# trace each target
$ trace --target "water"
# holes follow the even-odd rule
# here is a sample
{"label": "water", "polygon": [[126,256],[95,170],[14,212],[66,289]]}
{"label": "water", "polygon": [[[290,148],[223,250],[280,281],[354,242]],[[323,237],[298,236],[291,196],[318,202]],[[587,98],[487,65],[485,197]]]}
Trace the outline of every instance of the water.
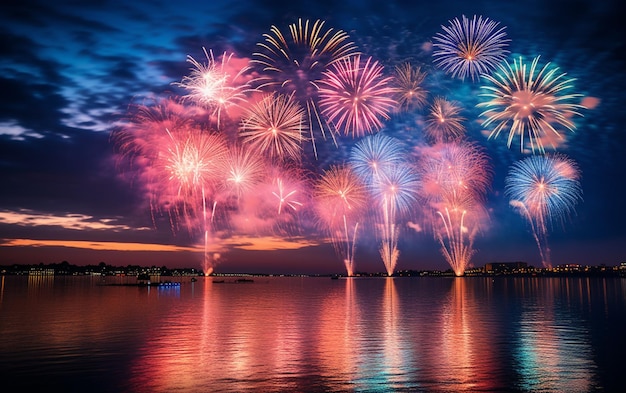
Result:
{"label": "water", "polygon": [[96,277],[34,277],[0,276],[0,390],[4,392],[23,391],[103,392],[421,392],[529,391],[560,392],[623,391],[623,354],[626,349],[626,279],[614,278],[363,278],[331,280],[327,278],[255,277],[253,283],[215,283],[210,279],[182,283],[178,288],[102,286]]}

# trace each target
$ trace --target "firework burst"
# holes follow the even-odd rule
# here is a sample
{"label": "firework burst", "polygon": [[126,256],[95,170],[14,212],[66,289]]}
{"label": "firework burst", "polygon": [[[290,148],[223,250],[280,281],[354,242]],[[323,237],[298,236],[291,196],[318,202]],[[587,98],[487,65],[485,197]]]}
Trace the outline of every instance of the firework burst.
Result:
{"label": "firework burst", "polygon": [[324,229],[329,235],[336,252],[343,260],[348,276],[352,276],[354,272],[354,259],[359,223],[367,201],[367,189],[349,166],[342,165],[340,166],[331,166],[329,170],[325,171],[315,186],[314,197],[316,205],[316,212],[320,222]]}
{"label": "firework burst", "polygon": [[389,114],[397,105],[392,96],[395,91],[390,85],[392,78],[383,76],[383,66],[369,57],[365,62],[361,62],[361,56],[358,55],[342,59],[334,63],[329,71],[323,73],[325,78],[320,81],[319,97],[322,113],[337,130],[343,130],[344,135],[350,135],[357,137],[380,130],[383,120],[389,120]]}
{"label": "firework burst", "polygon": [[379,251],[388,275],[393,275],[400,253],[398,246],[398,241],[400,229],[399,221],[403,216],[408,214],[416,201],[420,184],[418,176],[412,167],[405,163],[388,168],[380,174],[371,187],[374,198],[379,204],[379,211],[377,221],[381,243]]}
{"label": "firework burst", "polygon": [[182,218],[190,233],[200,228],[204,237],[204,262],[205,268],[211,268],[210,256],[208,250],[209,234],[212,224],[216,205],[212,201],[216,189],[223,176],[224,162],[227,152],[226,141],[218,134],[205,132],[189,127],[174,130],[164,129],[158,138],[154,138],[148,149],[144,151],[143,158],[149,161],[149,183],[148,187],[151,191],[153,211],[158,211],[161,206],[166,207],[170,214],[170,222],[174,232]]}
{"label": "firework burst", "polygon": [[230,64],[233,54],[222,53],[221,61],[216,60],[212,52],[203,48],[207,63],[201,63],[189,55],[186,60],[192,64],[190,75],[183,77],[182,81],[174,84],[190,92],[182,97],[208,109],[217,117],[217,127],[220,128],[220,120],[222,112],[234,105],[238,105],[246,100],[246,95],[251,89],[247,81],[244,81],[243,74],[250,68],[246,66],[237,70]]}
{"label": "firework burst", "polygon": [[[324,27],[325,22],[319,20],[312,22],[299,19],[297,23],[289,24],[289,39],[275,26],[271,26],[270,33],[264,35],[265,41],[257,44],[260,50],[253,54],[251,63],[259,69],[260,76],[252,83],[260,89],[271,89],[286,95],[293,95],[295,100],[305,108],[306,120],[316,158],[317,157],[316,142],[314,134],[314,130],[318,129],[325,140],[328,127],[322,119],[318,106],[318,83],[331,65],[340,60],[357,53],[356,46],[351,42],[348,34],[343,31]],[[336,145],[335,137],[331,130],[331,137]]]}
{"label": "firework burst", "polygon": [[405,149],[402,143],[397,139],[386,135],[382,133],[377,134],[368,136],[358,141],[352,149],[350,156],[350,163],[359,177],[367,184],[372,184],[380,175],[380,173],[387,171],[405,161]]}
{"label": "firework burst", "polygon": [[464,14],[461,21],[457,18],[450,21],[448,26],[442,26],[443,33],[439,33],[434,37],[433,54],[435,64],[454,77],[463,80],[469,76],[473,81],[477,80],[480,74],[489,74],[499,63],[505,59],[508,52],[506,48],[508,44],[504,27],[498,28],[499,23],[486,18],[474,16],[470,21]]}
{"label": "firework burst", "polygon": [[558,218],[562,219],[573,211],[574,207],[582,198],[582,192],[580,186],[580,173],[574,161],[563,155],[557,154],[548,156],[531,156],[513,164],[505,180],[505,194],[509,197],[511,205],[524,217],[528,220],[541,255],[543,266],[551,267],[549,251],[547,244],[547,227],[549,222]]}
{"label": "firework burst", "polygon": [[571,118],[575,115],[582,116],[579,110],[586,107],[572,102],[582,96],[578,94],[568,93],[572,88],[574,79],[566,79],[566,74],[558,72],[559,67],[551,67],[549,63],[538,69],[539,56],[535,58],[529,65],[520,57],[511,64],[506,62],[498,67],[499,71],[492,75],[482,75],[488,85],[481,87],[485,92],[479,95],[488,100],[480,103],[476,107],[487,108],[479,115],[484,118],[481,125],[490,128],[489,138],[497,138],[502,132],[508,133],[507,144],[509,148],[515,138],[519,136],[520,150],[529,149],[533,152],[545,153],[545,142],[551,144],[554,150],[563,140],[562,130],[574,132],[576,127]]}
{"label": "firework burst", "polygon": [[465,119],[460,116],[461,111],[461,107],[455,102],[448,101],[441,97],[437,97],[431,106],[427,117],[425,130],[428,136],[435,142],[447,141],[451,141],[462,138],[465,133],[465,129],[462,124]]}
{"label": "firework burst", "polygon": [[441,245],[441,252],[457,276],[463,275],[465,270],[474,254],[473,243],[482,221],[485,216],[482,206],[484,195],[490,183],[491,171],[487,156],[474,143],[462,142],[440,144],[427,148],[420,157],[419,168],[423,185],[420,190],[423,198],[429,203],[430,211],[425,210],[425,216],[430,218],[435,237]]}
{"label": "firework burst", "polygon": [[304,117],[304,110],[289,96],[272,94],[267,95],[249,110],[242,123],[240,134],[244,145],[248,145],[253,149],[273,159],[277,159],[281,161],[289,160],[300,163],[302,152],[303,133],[306,129],[303,121]]}
{"label": "firework burst", "polygon": [[407,164],[408,158],[403,145],[398,139],[380,133],[362,138],[352,149],[350,162],[355,172],[367,186],[374,201],[372,205],[377,231],[381,244],[379,251],[388,275],[393,274],[400,253],[398,249],[399,225],[398,220],[405,214],[409,212],[416,197],[419,186],[419,179],[411,166]]}
{"label": "firework burst", "polygon": [[225,165],[226,171],[224,182],[224,187],[228,195],[233,195],[238,201],[243,198],[252,194],[258,184],[263,180],[265,165],[262,155],[257,154],[256,150],[251,149],[239,146],[230,149]]}
{"label": "firework burst", "polygon": [[427,74],[421,70],[421,67],[414,67],[408,62],[396,67],[394,75],[395,99],[400,109],[407,110],[416,108],[419,109],[425,106],[427,101],[427,92],[423,86]]}

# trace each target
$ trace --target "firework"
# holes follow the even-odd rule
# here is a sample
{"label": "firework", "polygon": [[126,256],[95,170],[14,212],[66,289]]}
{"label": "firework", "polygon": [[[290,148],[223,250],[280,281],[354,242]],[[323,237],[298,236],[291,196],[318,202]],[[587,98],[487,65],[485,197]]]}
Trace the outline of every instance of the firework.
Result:
{"label": "firework", "polygon": [[303,122],[304,116],[304,110],[289,96],[272,94],[264,97],[248,111],[242,123],[240,133],[243,143],[271,158],[283,161],[290,160],[297,162],[301,160],[303,133],[306,129]]}
{"label": "firework", "polygon": [[488,99],[476,106],[486,108],[479,116],[484,118],[481,125],[490,128],[489,138],[497,138],[503,131],[508,134],[507,145],[509,149],[514,139],[519,136],[520,149],[522,152],[529,147],[532,152],[545,153],[544,143],[550,143],[554,149],[564,138],[562,131],[567,130],[574,133],[576,127],[571,118],[575,115],[582,116],[579,110],[585,107],[572,102],[582,95],[568,93],[573,86],[574,79],[566,79],[566,74],[558,72],[559,67],[551,67],[549,62],[538,70],[539,57],[535,57],[529,65],[520,57],[511,64],[506,62],[498,67],[499,71],[492,75],[482,75],[488,85],[481,87],[485,92],[479,95]]}
{"label": "firework", "polygon": [[438,144],[428,148],[422,153],[419,165],[423,185],[421,189],[421,195],[429,204],[430,210],[425,210],[425,215],[431,218],[435,238],[440,242],[442,254],[458,276],[463,275],[474,253],[473,242],[485,215],[482,206],[484,195],[490,183],[491,171],[487,157],[477,145],[466,142],[462,142]]}
{"label": "firework", "polygon": [[398,105],[401,109],[408,110],[415,108],[422,108],[426,103],[427,91],[424,89],[423,84],[427,73],[421,71],[421,67],[414,67],[409,63],[405,63],[396,67],[394,75],[395,99]]}
{"label": "firework", "polygon": [[[225,140],[217,134],[201,131],[193,125],[183,107],[177,102],[170,100],[162,100],[151,106],[143,105],[138,107],[136,114],[128,125],[114,136],[122,155],[132,161],[131,165],[144,173],[140,174],[142,182],[150,194],[152,203],[155,208],[162,206],[186,206],[183,210],[188,212],[196,210],[197,201],[202,199],[202,195],[214,190],[221,178],[223,171],[223,164],[227,149]],[[182,214],[190,222],[194,221],[191,214]],[[173,225],[173,231],[177,225]]]}
{"label": "firework", "polygon": [[208,248],[209,234],[213,219],[215,204],[211,202],[216,188],[223,177],[224,161],[227,151],[226,142],[220,135],[201,131],[193,127],[185,126],[170,130],[153,124],[147,127],[139,126],[135,129],[141,148],[134,153],[138,154],[135,159],[145,165],[146,188],[150,191],[152,212],[158,212],[163,206],[169,212],[171,229],[176,232],[181,220],[191,234],[200,228],[204,236],[204,265],[210,266]]}
{"label": "firework", "polygon": [[420,184],[418,176],[413,167],[405,163],[389,167],[387,171],[382,172],[379,178],[371,187],[374,198],[379,201],[384,201],[388,206],[390,217],[395,217],[399,215],[404,215],[409,213],[414,203],[417,202],[417,196]]}
{"label": "firework", "polygon": [[441,246],[441,251],[444,257],[453,270],[456,276],[460,276],[464,275],[465,270],[475,252],[473,248],[473,243],[477,229],[476,225],[470,230],[466,224],[468,210],[454,209],[444,207],[436,212],[442,223],[442,228],[436,232],[436,237]]}
{"label": "firework", "polygon": [[376,225],[381,242],[380,253],[389,276],[393,274],[399,255],[399,251],[397,246],[399,233],[399,220],[409,212],[416,199],[419,182],[417,175],[407,162],[408,158],[401,143],[397,139],[378,133],[378,134],[364,138],[356,144],[351,153],[351,164],[356,173],[368,187],[376,203],[373,205],[375,216]]}
{"label": "firework", "polygon": [[[251,63],[259,69],[260,76],[252,83],[260,89],[268,88],[286,95],[294,95],[294,99],[305,108],[307,126],[316,157],[317,153],[315,142],[314,130],[318,129],[325,140],[328,126],[323,122],[318,109],[318,84],[328,67],[338,61],[356,53],[356,46],[351,42],[348,34],[343,31],[324,27],[325,22],[319,20],[312,22],[299,19],[297,23],[289,25],[289,39],[275,26],[271,26],[270,33],[264,35],[265,41],[257,44],[260,50],[254,53]],[[335,136],[330,132],[335,144]]]}
{"label": "firework", "polygon": [[448,101],[441,97],[437,97],[432,104],[427,118],[425,130],[432,140],[436,142],[443,141],[451,141],[463,137],[465,130],[462,123],[465,119],[460,116],[461,108],[457,103]]}
{"label": "firework", "polygon": [[392,78],[383,76],[383,66],[369,58],[363,63],[359,54],[348,58],[341,59],[333,64],[330,70],[323,73],[324,77],[320,82],[319,96],[322,113],[337,130],[343,129],[343,134],[358,137],[378,131],[382,126],[382,120],[389,120],[389,114],[396,105],[391,95],[396,91],[390,85]]}
{"label": "firework", "polygon": [[364,185],[349,166],[331,166],[329,170],[325,171],[315,188],[314,197],[316,205],[316,212],[323,227],[329,234],[333,245],[338,255],[343,259],[348,276],[352,276],[354,272],[354,257],[359,221],[366,205],[367,191]]}
{"label": "firework", "polygon": [[145,157],[150,155],[150,151],[154,149],[154,145],[163,136],[166,129],[173,130],[186,127],[192,122],[184,108],[178,101],[170,99],[162,99],[155,102],[151,105],[146,104],[131,106],[132,110],[128,116],[128,122],[122,127],[116,130],[112,135],[112,139],[119,153],[121,158],[131,161],[132,166],[142,163],[145,166],[146,161]]}
{"label": "firework", "polygon": [[580,186],[580,173],[574,161],[563,155],[557,154],[549,156],[531,156],[513,164],[505,180],[505,194],[509,197],[511,205],[524,217],[528,220],[539,249],[544,267],[551,267],[549,252],[547,245],[547,231],[549,222],[558,218],[562,219],[573,211],[574,207],[582,197],[582,192]]}
{"label": "firework", "polygon": [[216,61],[212,51],[207,52],[205,48],[203,49],[207,62],[201,63],[190,56],[187,57],[187,61],[192,64],[190,75],[183,77],[182,81],[174,84],[189,91],[189,94],[182,97],[211,110],[213,115],[217,115],[217,127],[220,128],[220,123],[221,113],[230,107],[245,101],[247,92],[251,90],[248,82],[243,80],[243,74],[248,70],[247,66],[237,70],[230,64],[233,54],[228,54],[224,52],[221,57],[221,62]]}
{"label": "firework", "polygon": [[433,54],[435,64],[443,69],[446,73],[462,80],[469,77],[474,81],[482,74],[489,74],[499,63],[505,59],[508,52],[506,48],[508,44],[504,27],[498,28],[499,23],[486,18],[474,16],[470,21],[464,14],[461,21],[457,18],[450,21],[448,26],[442,26],[444,33],[439,33],[434,37]]}
{"label": "firework", "polygon": [[264,174],[264,162],[262,156],[252,149],[238,146],[230,149],[226,162],[226,172],[224,182],[224,187],[229,195],[234,195],[238,201],[246,196],[251,195],[263,178]]}
{"label": "firework", "polygon": [[491,169],[487,155],[476,144],[468,142],[456,142],[454,143],[441,143],[425,149],[421,154],[419,168],[423,185],[421,192],[423,197],[434,204],[454,204],[456,200],[462,200],[466,194],[476,200],[480,200],[490,185],[491,177]]}
{"label": "firework", "polygon": [[403,144],[397,139],[386,135],[382,133],[368,136],[358,141],[353,148],[350,155],[350,161],[353,168],[359,177],[368,184],[372,184],[375,178],[378,178],[379,174],[402,163],[405,158],[405,150]]}
{"label": "firework", "polygon": [[398,247],[399,229],[400,231],[399,221],[403,215],[408,214],[412,206],[417,200],[417,196],[420,183],[416,173],[413,168],[405,164],[402,164],[391,168],[382,174],[373,186],[373,195],[380,205],[378,220],[378,226],[380,230],[381,245],[379,251],[388,275],[392,276],[400,254]]}

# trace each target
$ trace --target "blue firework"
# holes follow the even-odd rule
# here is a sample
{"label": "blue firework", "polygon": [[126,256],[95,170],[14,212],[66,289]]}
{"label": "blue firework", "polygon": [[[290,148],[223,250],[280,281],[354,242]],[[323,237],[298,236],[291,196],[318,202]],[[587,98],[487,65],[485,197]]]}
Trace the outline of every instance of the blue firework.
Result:
{"label": "blue firework", "polygon": [[470,21],[464,14],[461,20],[457,18],[450,21],[448,26],[442,26],[443,31],[433,37],[434,43],[433,55],[435,64],[454,77],[463,80],[469,76],[473,81],[477,80],[480,74],[488,73],[507,57],[508,52],[506,48],[510,40],[506,39],[505,27],[499,27],[499,23],[486,18],[474,16]]}

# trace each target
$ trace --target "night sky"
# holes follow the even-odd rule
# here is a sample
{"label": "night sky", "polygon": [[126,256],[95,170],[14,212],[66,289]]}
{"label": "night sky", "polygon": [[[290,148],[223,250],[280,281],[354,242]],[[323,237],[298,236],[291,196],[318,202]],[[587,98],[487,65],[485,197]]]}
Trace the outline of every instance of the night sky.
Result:
{"label": "night sky", "polygon": [[[624,101],[626,88],[625,34],[618,1],[416,1],[409,5],[394,1],[340,1],[290,2],[268,1],[136,1],[132,2],[86,1],[39,2],[27,0],[5,2],[0,7],[0,92],[0,264],[68,262],[79,265],[103,262],[115,265],[137,264],[176,267],[200,267],[202,260],[200,235],[172,231],[168,225],[154,225],[147,199],[138,186],[121,175],[110,134],[126,120],[130,107],[152,98],[182,95],[174,84],[189,73],[188,55],[203,61],[202,48],[233,52],[238,58],[249,59],[273,24],[284,31],[299,18],[326,21],[326,26],[346,31],[362,53],[371,56],[390,70],[406,60],[422,66],[428,73],[425,83],[430,99],[438,94],[462,103],[467,138],[484,147],[492,163],[493,181],[485,199],[489,217],[475,241],[477,252],[471,262],[477,267],[489,262],[524,261],[540,267],[541,260],[527,222],[511,208],[503,191],[509,165],[524,157],[516,148],[507,149],[504,138],[487,139],[477,119],[476,98],[481,82],[454,79],[433,65],[431,50],[433,37],[454,17],[481,15],[501,23],[506,29],[510,62],[516,56],[531,58],[539,55],[567,74],[588,108],[574,119],[577,129],[558,150],[576,162],[580,169],[583,198],[571,216],[550,228],[549,237],[553,265],[567,263],[616,265],[626,260],[626,211],[623,207],[626,146]],[[297,234],[274,233],[261,236],[223,236],[212,245],[219,272],[310,273],[343,272],[343,265],[321,234],[300,229]],[[406,227],[399,240],[400,258],[396,269],[448,269],[432,234]],[[406,136],[420,134],[420,111],[412,115],[393,115],[382,131],[414,144],[420,139]],[[365,235],[357,245],[356,270],[384,271],[375,240]],[[323,168],[346,159],[345,154],[357,140],[343,136],[338,148],[325,146],[311,165]]]}

